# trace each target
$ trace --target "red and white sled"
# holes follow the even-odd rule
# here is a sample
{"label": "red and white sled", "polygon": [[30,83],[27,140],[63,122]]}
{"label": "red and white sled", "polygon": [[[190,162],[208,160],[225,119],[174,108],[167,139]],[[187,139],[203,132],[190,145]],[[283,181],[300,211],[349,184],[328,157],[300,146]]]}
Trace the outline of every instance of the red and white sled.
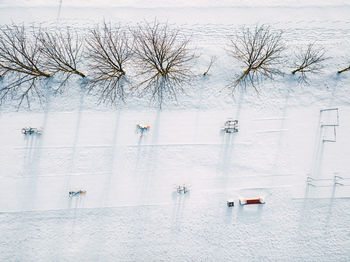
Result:
{"label": "red and white sled", "polygon": [[244,205],[259,204],[265,204],[265,202],[263,197],[258,197],[260,198],[240,198],[239,201],[240,205]]}

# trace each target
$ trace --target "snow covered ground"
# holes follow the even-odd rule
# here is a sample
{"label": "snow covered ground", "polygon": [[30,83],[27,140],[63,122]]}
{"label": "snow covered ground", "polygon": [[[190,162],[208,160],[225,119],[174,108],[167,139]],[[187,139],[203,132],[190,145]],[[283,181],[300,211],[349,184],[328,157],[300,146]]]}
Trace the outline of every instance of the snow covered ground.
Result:
{"label": "snow covered ground", "polygon": [[[50,97],[43,109],[34,104],[32,111],[22,109],[17,112],[11,103],[0,107],[0,261],[71,261],[75,260],[96,261],[350,261],[350,255],[350,101],[350,77],[348,72],[338,77],[335,72],[349,63],[350,7],[347,1],[340,0],[334,1],[262,1],[236,1],[226,1],[177,1],[121,1],[116,4],[111,1],[86,1],[83,8],[79,1],[63,2],[61,8],[58,1],[0,1],[0,24],[12,23],[40,24],[51,26],[71,26],[82,31],[103,20],[131,25],[156,18],[166,21],[192,35],[192,40],[201,56],[195,70],[200,74],[205,70],[211,55],[218,55],[218,63],[214,65],[208,78],[198,78],[179,99],[178,103],[168,103],[161,112],[141,98],[133,98],[118,109],[96,104],[96,97],[81,94],[77,81],[65,94]],[[238,93],[233,100],[224,88],[230,75],[239,70],[238,65],[229,60],[224,49],[227,39],[239,26],[265,23],[285,31],[285,37],[291,50],[316,40],[325,47],[330,58],[323,74],[312,77],[310,86],[301,86],[290,76],[263,83],[259,97],[252,91]],[[239,120],[239,133],[227,135],[220,132],[220,128],[229,116]],[[251,197],[265,196],[266,205],[240,207],[237,201],[239,197]],[[336,123],[336,112],[319,113],[322,108],[339,108],[339,125],[336,129],[336,142],[322,142],[333,137],[333,130],[320,125]],[[43,127],[43,136],[23,136],[20,129],[26,126]],[[150,131],[142,137],[135,133],[135,126],[139,121],[151,125]],[[186,183],[191,190],[185,195],[176,193],[175,186]],[[69,198],[68,191],[82,189],[88,192],[84,196]],[[226,206],[226,200],[233,198],[237,205],[231,209]],[[336,175],[345,178],[335,180],[343,185],[333,183]],[[306,182],[308,175],[316,180]]]}

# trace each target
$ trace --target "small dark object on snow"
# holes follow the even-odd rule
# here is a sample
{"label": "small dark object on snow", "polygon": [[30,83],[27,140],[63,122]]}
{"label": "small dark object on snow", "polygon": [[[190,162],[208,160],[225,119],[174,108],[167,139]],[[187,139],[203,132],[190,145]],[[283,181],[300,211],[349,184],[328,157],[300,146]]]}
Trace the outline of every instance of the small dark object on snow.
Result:
{"label": "small dark object on snow", "polygon": [[69,197],[75,196],[78,195],[83,195],[87,192],[85,191],[80,190],[78,191],[70,191],[69,193]]}
{"label": "small dark object on snow", "polygon": [[138,134],[139,132],[142,137],[144,135],[142,134],[150,129],[150,126],[148,125],[144,125],[140,123],[139,122],[136,126],[136,131]]}
{"label": "small dark object on snow", "polygon": [[177,193],[184,193],[184,194],[188,192],[188,188],[184,183],[181,187],[181,185],[177,186],[176,191],[177,189]]}
{"label": "small dark object on snow", "polygon": [[24,127],[26,128],[22,128],[22,133],[25,135],[30,135],[34,134],[41,135],[42,131],[43,130],[35,128],[29,127]]}
{"label": "small dark object on snow", "polygon": [[234,205],[234,201],[232,200],[227,200],[227,206],[229,207],[233,207]]}
{"label": "small dark object on snow", "polygon": [[221,129],[226,133],[234,133],[238,132],[238,120],[228,119],[225,123],[223,128]]}

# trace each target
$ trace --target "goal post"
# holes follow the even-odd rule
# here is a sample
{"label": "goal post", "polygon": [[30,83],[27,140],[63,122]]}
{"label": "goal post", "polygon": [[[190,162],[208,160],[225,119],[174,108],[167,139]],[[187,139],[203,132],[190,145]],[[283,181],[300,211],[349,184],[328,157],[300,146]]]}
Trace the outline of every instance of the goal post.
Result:
{"label": "goal post", "polygon": [[[320,126],[323,131],[323,136],[322,141],[325,142],[336,142],[337,135],[336,131],[336,127],[340,126],[339,125],[339,112],[338,108],[326,108],[320,110],[320,114],[321,118]],[[327,121],[325,122],[323,118],[328,117]],[[331,119],[331,120],[328,119],[332,118]]]}

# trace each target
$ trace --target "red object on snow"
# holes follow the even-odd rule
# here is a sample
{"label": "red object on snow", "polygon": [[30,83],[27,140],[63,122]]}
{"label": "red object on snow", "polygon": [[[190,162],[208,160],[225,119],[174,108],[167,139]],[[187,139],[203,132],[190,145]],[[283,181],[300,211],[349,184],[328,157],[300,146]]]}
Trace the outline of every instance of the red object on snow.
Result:
{"label": "red object on snow", "polygon": [[248,199],[242,198],[239,200],[240,205],[244,205],[257,204],[265,204],[264,199],[261,197],[257,198],[252,198]]}

